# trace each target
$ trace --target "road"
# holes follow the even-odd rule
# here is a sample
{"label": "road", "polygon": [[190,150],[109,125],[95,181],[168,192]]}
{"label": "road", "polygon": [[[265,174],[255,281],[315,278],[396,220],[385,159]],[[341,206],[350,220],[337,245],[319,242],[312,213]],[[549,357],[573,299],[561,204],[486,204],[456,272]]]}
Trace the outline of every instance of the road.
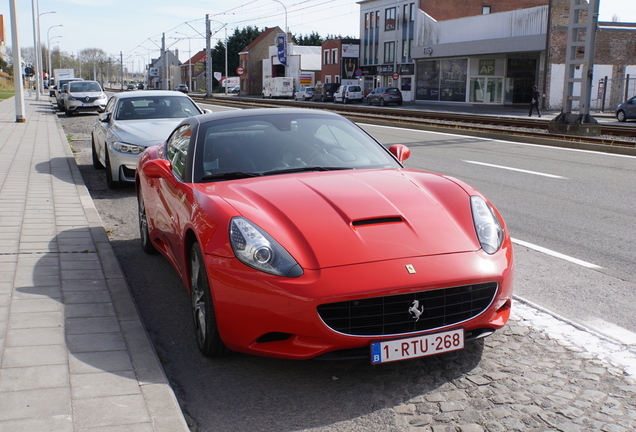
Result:
{"label": "road", "polygon": [[[462,355],[391,364],[381,368],[370,367],[366,361],[327,362],[297,362],[238,355],[215,361],[200,356],[193,336],[189,299],[180,280],[164,258],[144,254],[139,245],[134,189],[107,190],[103,171],[94,170],[91,163],[89,132],[97,117],[85,114],[70,118],[58,115],[71,142],[80,170],[104,223],[144,323],[166,372],[193,430],[208,431],[397,431],[393,410],[424,393],[452,398],[458,388],[452,384],[466,372],[486,368],[491,359],[480,365],[483,344],[475,344]],[[622,184],[635,184],[636,159],[569,151],[449,135],[363,125],[384,144],[405,143],[413,150],[407,166],[447,173],[474,185],[488,196],[502,212],[516,241],[516,294],[558,314],[601,331],[622,329],[621,337],[629,338],[636,330],[633,323],[636,283],[632,270],[635,243],[629,216],[636,214],[634,194],[627,196]],[[535,245],[599,266],[593,269],[537,250]],[[485,350],[497,355],[498,336],[490,337]],[[518,371],[500,369],[512,381],[518,380]],[[518,342],[527,353],[536,351],[529,338],[527,348]],[[227,108],[203,106],[214,110]]]}

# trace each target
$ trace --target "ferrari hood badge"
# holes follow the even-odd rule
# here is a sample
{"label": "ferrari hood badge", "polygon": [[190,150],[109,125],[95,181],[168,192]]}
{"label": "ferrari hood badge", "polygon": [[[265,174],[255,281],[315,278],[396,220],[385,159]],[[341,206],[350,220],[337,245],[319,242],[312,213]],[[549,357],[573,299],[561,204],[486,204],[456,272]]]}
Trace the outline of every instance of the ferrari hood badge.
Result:
{"label": "ferrari hood badge", "polygon": [[404,266],[406,267],[406,269],[409,274],[415,274],[416,272],[416,271],[413,265],[409,264]]}

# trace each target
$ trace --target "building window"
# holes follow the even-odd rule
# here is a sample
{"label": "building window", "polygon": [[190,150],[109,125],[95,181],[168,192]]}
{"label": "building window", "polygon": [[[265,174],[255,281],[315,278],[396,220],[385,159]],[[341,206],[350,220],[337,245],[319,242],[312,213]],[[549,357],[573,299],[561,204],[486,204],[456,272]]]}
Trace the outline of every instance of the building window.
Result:
{"label": "building window", "polygon": [[375,28],[375,13],[372,12],[370,15],[370,27],[371,29]]}
{"label": "building window", "polygon": [[325,50],[323,54],[323,63],[324,65],[328,65],[329,63],[330,54],[329,56],[330,51],[329,50]]}
{"label": "building window", "polygon": [[338,63],[338,49],[332,49],[332,59],[331,64],[337,65]]}
{"label": "building window", "polygon": [[410,11],[409,16],[410,18],[410,22],[414,22],[415,19],[414,14],[414,8],[415,4],[413,3],[412,3],[410,5]]}
{"label": "building window", "polygon": [[385,10],[385,31],[395,30],[396,28],[396,9],[397,8],[393,7]]}
{"label": "building window", "polygon": [[331,80],[331,76],[329,75],[327,75],[323,78],[325,78],[325,83],[330,83],[332,82]]}
{"label": "building window", "polygon": [[486,15],[491,13],[491,6],[482,6],[482,14]]}
{"label": "building window", "polygon": [[370,27],[369,28],[370,21],[369,14],[367,13],[365,13],[365,27],[364,27],[367,31]]}
{"label": "building window", "polygon": [[384,45],[384,63],[393,63],[395,59],[395,42],[386,42]]}

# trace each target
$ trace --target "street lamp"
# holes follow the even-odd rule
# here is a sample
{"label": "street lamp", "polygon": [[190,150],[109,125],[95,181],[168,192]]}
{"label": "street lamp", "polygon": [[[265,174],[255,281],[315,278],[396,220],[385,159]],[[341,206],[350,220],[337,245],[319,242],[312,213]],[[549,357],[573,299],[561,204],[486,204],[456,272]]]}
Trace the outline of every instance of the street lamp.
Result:
{"label": "street lamp", "polygon": [[180,32],[176,32],[174,33],[185,35],[188,40],[188,89],[189,91],[193,91],[192,82],[192,67],[191,46],[191,39],[187,34]]}
{"label": "street lamp", "polygon": [[63,36],[54,36],[52,39],[50,36],[50,30],[55,27],[62,27],[63,25],[61,24],[59,25],[55,25],[48,28],[47,33],[47,41],[48,61],[49,83],[50,86],[50,82],[52,74],[51,49],[50,51],[51,40],[55,38],[61,37]]}
{"label": "street lamp", "polygon": [[282,5],[284,9],[285,13],[285,44],[284,48],[285,60],[285,76],[288,76],[288,67],[287,48],[287,35],[289,34],[288,23],[287,18],[288,18],[286,6],[279,0],[272,0]]}
{"label": "street lamp", "polygon": [[40,16],[47,14],[53,14],[57,11],[52,11],[41,13],[39,13],[39,2],[38,0],[37,9],[38,14],[37,19],[37,40],[36,63],[38,66],[38,77],[37,92],[39,96],[42,90],[42,78],[43,62],[41,45],[40,26]]}

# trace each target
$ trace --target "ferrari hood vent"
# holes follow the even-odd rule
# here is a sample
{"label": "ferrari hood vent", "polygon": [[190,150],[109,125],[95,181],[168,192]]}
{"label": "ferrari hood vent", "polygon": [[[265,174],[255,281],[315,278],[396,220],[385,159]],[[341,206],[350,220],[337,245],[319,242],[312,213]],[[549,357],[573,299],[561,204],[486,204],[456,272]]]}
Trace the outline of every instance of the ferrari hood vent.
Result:
{"label": "ferrari hood vent", "polygon": [[356,220],[352,222],[352,227],[358,227],[372,225],[386,224],[397,223],[403,223],[404,221],[402,217],[398,216],[392,217],[385,217],[375,218]]}

